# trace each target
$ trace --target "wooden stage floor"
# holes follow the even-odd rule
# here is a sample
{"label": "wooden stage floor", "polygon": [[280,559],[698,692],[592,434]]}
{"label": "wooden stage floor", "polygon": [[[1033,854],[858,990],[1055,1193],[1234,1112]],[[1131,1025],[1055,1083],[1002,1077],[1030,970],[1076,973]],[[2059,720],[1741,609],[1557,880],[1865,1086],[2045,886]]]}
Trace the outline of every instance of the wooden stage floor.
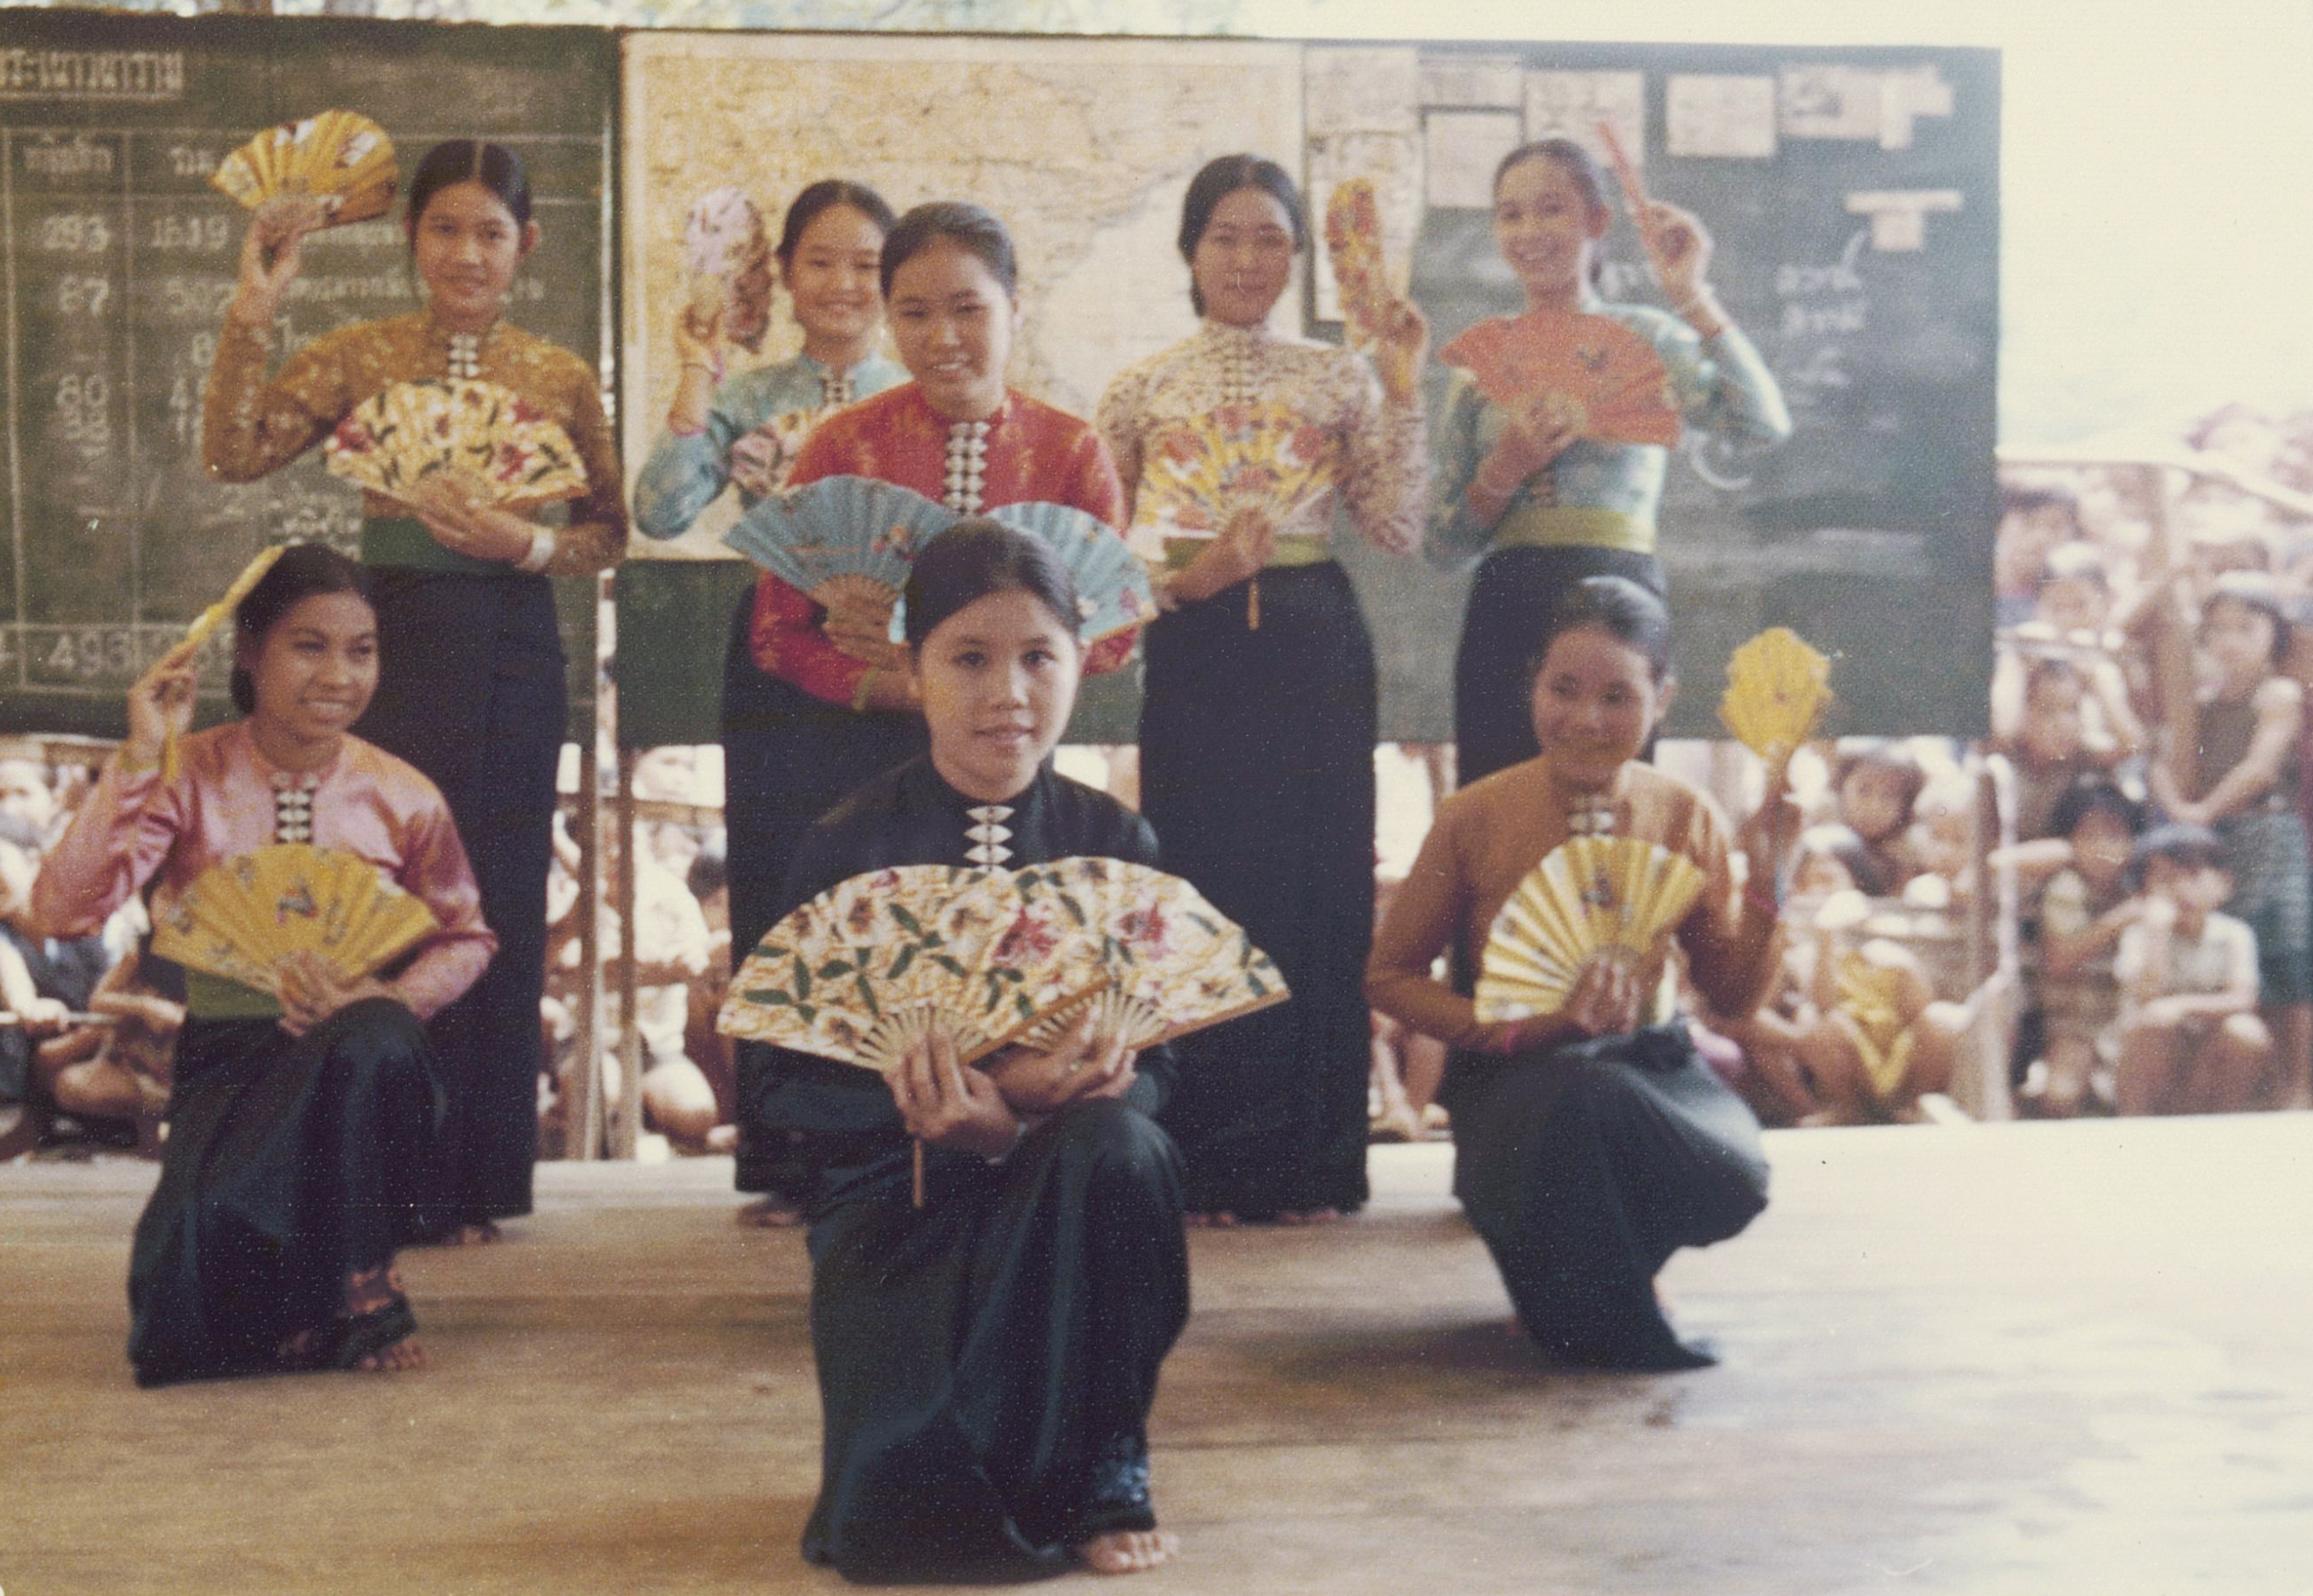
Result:
{"label": "wooden stage floor", "polygon": [[[1685,1329],[1718,1342],[1722,1368],[1654,1379],[1547,1372],[1500,1329],[1506,1310],[1486,1258],[1449,1203],[1447,1148],[1377,1149],[1377,1201],[1363,1218],[1319,1231],[1250,1230],[1195,1236],[1193,1323],[1167,1367],[1153,1427],[1160,1514],[1186,1541],[1182,1561],[1127,1588],[1239,1595],[1871,1592],[2214,1596],[2313,1589],[2313,1117],[1793,1133],[1774,1136],[1775,1205],[1745,1238],[1675,1261],[1665,1277]],[[550,1167],[541,1171],[541,1211],[501,1246],[405,1260],[435,1364],[418,1376],[281,1378],[138,1392],[122,1359],[126,1239],[152,1174],[136,1164],[0,1168],[0,1588],[9,1596],[819,1592],[843,1588],[795,1553],[818,1473],[801,1238],[734,1226],[726,1162]]]}

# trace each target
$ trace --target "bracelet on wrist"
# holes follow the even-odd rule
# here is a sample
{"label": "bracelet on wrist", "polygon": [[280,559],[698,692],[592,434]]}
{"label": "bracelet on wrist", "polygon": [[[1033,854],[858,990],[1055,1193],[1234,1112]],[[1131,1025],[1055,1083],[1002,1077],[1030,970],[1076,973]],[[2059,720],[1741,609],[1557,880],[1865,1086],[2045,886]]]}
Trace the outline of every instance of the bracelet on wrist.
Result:
{"label": "bracelet on wrist", "polygon": [[552,528],[534,525],[530,531],[531,541],[529,549],[514,563],[516,570],[530,574],[542,573],[550,563],[557,548],[557,539]]}

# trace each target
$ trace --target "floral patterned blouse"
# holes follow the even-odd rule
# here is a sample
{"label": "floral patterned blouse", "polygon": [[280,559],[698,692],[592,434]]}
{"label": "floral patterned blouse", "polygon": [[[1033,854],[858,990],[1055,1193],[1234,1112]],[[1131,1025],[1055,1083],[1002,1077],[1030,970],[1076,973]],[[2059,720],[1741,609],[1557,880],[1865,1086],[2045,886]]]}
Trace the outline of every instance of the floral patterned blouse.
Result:
{"label": "floral patterned blouse", "polygon": [[[620,469],[594,369],[576,355],[501,320],[479,335],[451,332],[423,311],[362,323],[322,336],[290,356],[268,381],[272,334],[225,318],[204,395],[203,457],[209,476],[230,482],[254,481],[281,468],[327,436],[356,406],[398,381],[473,377],[506,387],[563,428],[576,446],[587,473],[588,489],[569,504],[567,524],[554,529],[555,549],[545,571],[555,575],[586,575],[616,565],[624,555],[628,530]],[[392,500],[365,493],[364,513],[376,520],[405,516],[409,513]]]}

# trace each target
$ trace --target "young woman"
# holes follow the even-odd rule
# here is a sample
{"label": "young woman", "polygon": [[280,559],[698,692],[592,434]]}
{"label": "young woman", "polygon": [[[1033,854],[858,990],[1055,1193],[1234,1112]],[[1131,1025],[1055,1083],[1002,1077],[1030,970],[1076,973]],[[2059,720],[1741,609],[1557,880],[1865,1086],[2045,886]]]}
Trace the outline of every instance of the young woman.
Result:
{"label": "young woman", "polygon": [[1578,831],[1646,839],[1686,856],[1702,871],[1706,885],[1672,934],[1685,953],[1688,978],[1719,1015],[1746,1014],[1774,978],[1779,953],[1777,887],[1798,818],[1779,782],[1741,837],[1750,882],[1737,895],[1728,824],[1706,795],[1638,761],[1670,699],[1667,615],[1649,592],[1618,577],[1586,578],[1565,595],[1548,625],[1529,702],[1540,755],[1450,796],[1376,934],[1367,988],[1375,1006],[1454,1048],[1441,1099],[1452,1114],[1456,1143],[1456,1192],[1500,1269],[1524,1329],[1557,1358],[1576,1364],[1645,1370],[1699,1367],[1711,1356],[1677,1340],[1658,1305],[1651,1280],[1674,1250],[1735,1235],[1764,1206],[1767,1173],[1756,1121],[1696,1052],[1683,1019],[1659,1008],[1669,937],[1637,964],[1596,959],[1582,970],[1561,1011],[1511,1022],[1482,1022],[1470,995],[1429,973],[1439,952],[1474,968],[1503,903],[1543,857]]}
{"label": "young woman", "polygon": [[[1163,1048],[1136,1056],[1082,1030],[1046,1055],[1014,1049],[967,1068],[944,1042],[919,1048],[888,1083],[855,1067],[777,1049],[763,1111],[769,1127],[804,1144],[817,1178],[799,1197],[811,1216],[814,1340],[824,1409],[823,1484],[804,1541],[805,1556],[861,1581],[982,1580],[1051,1574],[1074,1558],[1104,1573],[1130,1573],[1168,1558],[1174,1542],[1154,1530],[1145,1429],[1160,1364],[1186,1320],[1187,1278],[1177,1154],[1152,1119],[1174,1073]],[[1069,718],[1081,665],[1073,586],[1041,543],[988,521],[971,521],[941,534],[919,558],[907,588],[908,680],[928,726],[929,753],[876,776],[811,828],[796,858],[782,913],[857,874],[903,864],[989,863],[1013,868],[1081,855],[1156,863],[1148,825],[1104,795],[1055,775],[1047,759]],[[910,1137],[927,1144],[927,1200],[911,1203]]]}
{"label": "young woman", "polygon": [[620,470],[593,364],[499,320],[516,271],[539,241],[527,178],[516,158],[497,145],[457,140],[435,146],[418,165],[409,186],[406,232],[428,303],[410,315],[352,326],[313,341],[267,379],[274,328],[301,265],[302,237],[261,211],[247,239],[206,392],[202,446],[211,476],[250,482],[284,466],[329,434],[354,407],[400,381],[473,377],[508,388],[567,430],[584,459],[589,487],[558,526],[474,503],[449,476],[428,480],[411,506],[365,495],[361,557],[373,568],[382,656],[390,661],[361,732],[414,765],[440,786],[469,849],[500,951],[481,981],[431,1026],[452,1096],[445,1166],[450,1240],[494,1240],[494,1219],[529,1212],[535,1141],[548,870],[558,757],[567,720],[563,659],[549,574],[589,575],[619,561],[627,539]]}
{"label": "young woman", "polygon": [[[345,981],[313,956],[281,964],[279,997],[188,970],[188,1017],[179,1036],[162,1178],[137,1226],[130,1272],[131,1355],[140,1384],[268,1370],[410,1368],[421,1360],[414,1318],[391,1266],[396,1249],[438,1223],[425,1169],[437,1150],[444,1086],[422,1023],[472,986],[496,947],[458,834],[439,791],[412,767],[350,734],[378,682],[378,628],[364,570],[321,545],[289,548],[237,609],[233,695],[245,719],[188,736],[198,671],[186,647],[163,656],[129,693],[129,734],[41,870],[33,903],[48,935],[84,934],[152,879],[155,918],[208,869],[276,842],[303,842],[359,857],[428,905],[439,925],[389,976]],[[177,775],[163,775],[163,747],[178,738]]]}
{"label": "young woman", "polygon": [[[1192,338],[1128,369],[1111,384],[1098,422],[1137,499],[1173,432],[1197,425],[1220,407],[1262,406],[1288,421],[1301,447],[1319,439],[1325,489],[1300,505],[1241,513],[1217,539],[1174,539],[1149,550],[1168,611],[1150,627],[1140,738],[1143,810],[1171,845],[1170,863],[1275,958],[1294,995],[1289,1004],[1183,1044],[1192,1064],[1168,1119],[1185,1156],[1192,1210],[1215,1216],[1303,1220],[1355,1209],[1364,1203],[1370,1021],[1360,987],[1372,923],[1377,691],[1373,648],[1351,585],[1329,548],[1338,506],[1377,546],[1409,555],[1419,544],[1428,472],[1418,381],[1428,330],[1417,310],[1399,304],[1374,366],[1354,352],[1272,332],[1267,325],[1306,238],[1300,195],[1280,165],[1248,154],[1209,162],[1188,188],[1179,240],[1203,325]],[[1259,626],[1248,625],[1249,583],[1259,580]]]}
{"label": "young woman", "polygon": [[[746,308],[729,306],[720,318],[686,308],[676,330],[683,362],[666,429],[635,485],[636,524],[648,537],[677,538],[729,484],[747,506],[785,484],[802,440],[825,415],[901,383],[907,373],[876,348],[883,319],[880,251],[895,218],[889,206],[871,187],[831,178],[805,188],[787,210],[776,255],[805,343],[797,357],[722,381],[724,320]],[[743,961],[775,918],[772,908],[801,829],[857,782],[921,747],[914,718],[830,705],[758,666],[752,648],[754,601],[751,594],[733,615],[722,696],[733,961]],[[761,1089],[761,1045],[737,1044],[740,1144],[736,1183],[743,1192],[775,1191],[777,1151],[763,1145],[745,1106]],[[793,1215],[774,1197],[743,1211],[749,1220],[778,1221]]]}
{"label": "young woman", "polygon": [[[1581,406],[1545,390],[1508,408],[1487,398],[1465,372],[1454,373],[1437,434],[1438,464],[1428,553],[1441,566],[1478,566],[1456,665],[1456,719],[1459,777],[1465,785],[1535,753],[1524,699],[1525,672],[1556,595],[1587,574],[1622,574],[1662,595],[1665,577],[1653,548],[1669,452],[1659,444],[1610,442],[1581,435]],[[1603,302],[1592,285],[1611,215],[1603,173],[1581,146],[1562,138],[1523,145],[1503,160],[1495,175],[1494,231],[1499,250],[1522,286],[1528,313],[1582,312],[1609,318],[1647,341],[1662,358],[1684,425],[1730,440],[1763,444],[1787,438],[1791,424],[1773,376],[1713,295],[1707,280],[1713,243],[1697,218],[1669,204],[1651,203],[1640,229],[1653,271],[1673,310]]]}
{"label": "young woman", "polygon": [[[913,380],[827,417],[810,434],[788,479],[793,487],[842,474],[896,482],[967,515],[1024,501],[1066,504],[1121,526],[1123,496],[1105,447],[1085,422],[1006,388],[1005,373],[1017,321],[1016,265],[1010,238],[997,217],[975,206],[939,202],[910,209],[884,239],[879,275],[899,355]],[[831,613],[793,586],[766,573],[757,585],[752,620],[752,659],[785,706],[777,755],[752,773],[753,785],[731,789],[735,823],[763,843],[752,872],[762,881],[774,863],[784,868],[806,827],[862,781],[922,751],[925,735],[904,651],[889,642],[887,613]],[[754,1070],[739,1083],[741,1137],[765,1151],[759,1162],[768,1189],[807,1175],[782,1173],[792,1150],[761,1132],[758,1109],[763,1076]],[[1113,668],[1129,657],[1133,639],[1130,634],[1095,646],[1085,665],[1092,673]],[[743,957],[777,914],[746,934],[734,895],[734,956]]]}

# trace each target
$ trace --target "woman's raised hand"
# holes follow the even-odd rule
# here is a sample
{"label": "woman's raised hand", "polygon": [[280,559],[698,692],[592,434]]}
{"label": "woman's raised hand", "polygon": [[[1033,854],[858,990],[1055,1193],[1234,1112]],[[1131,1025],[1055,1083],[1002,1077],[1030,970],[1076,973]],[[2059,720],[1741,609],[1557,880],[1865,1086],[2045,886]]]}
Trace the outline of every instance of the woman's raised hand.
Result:
{"label": "woman's raised hand", "polygon": [[707,276],[696,279],[677,316],[673,339],[679,359],[686,368],[695,364],[719,370],[724,357],[728,294],[726,286],[719,276]]}
{"label": "woman's raised hand", "polygon": [[1791,852],[1805,822],[1804,810],[1790,790],[1791,756],[1787,753],[1768,766],[1764,796],[1758,809],[1743,823],[1737,836],[1737,846],[1747,860],[1748,880],[1759,892],[1776,896]]}
{"label": "woman's raised hand", "polygon": [[1706,299],[1710,294],[1708,274],[1714,247],[1710,232],[1693,214],[1660,200],[1649,200],[1645,206],[1640,230],[1656,278],[1675,307],[1685,315],[1685,307]]}
{"label": "woman's raised hand", "polygon": [[1385,301],[1375,317],[1373,360],[1387,397],[1399,404],[1408,403],[1417,395],[1421,366],[1429,349],[1429,326],[1421,311],[1409,299],[1393,297]]}
{"label": "woman's raised hand", "polygon": [[1135,1053],[1126,1048],[1120,1036],[1100,1030],[1089,1008],[1047,1051],[1017,1046],[1005,1050],[990,1062],[988,1073],[1014,1110],[1033,1114],[1049,1113],[1076,1100],[1118,1096],[1133,1083]]}
{"label": "woman's raised hand", "polygon": [[177,645],[159,658],[130,688],[128,697],[128,736],[123,747],[123,759],[131,764],[148,767],[158,764],[171,738],[183,735],[190,727],[198,683],[197,645],[189,642]]}
{"label": "woman's raised hand", "polygon": [[927,1144],[996,1158],[1009,1151],[1021,1136],[1021,1122],[991,1077],[981,1069],[962,1065],[952,1038],[936,1030],[911,1045],[888,1080],[893,1097],[910,1135]]}
{"label": "woman's raised hand", "polygon": [[228,318],[256,329],[270,326],[302,265],[302,239],[324,223],[328,212],[307,197],[282,196],[267,201],[255,211],[241,252],[235,294],[227,308]]}

